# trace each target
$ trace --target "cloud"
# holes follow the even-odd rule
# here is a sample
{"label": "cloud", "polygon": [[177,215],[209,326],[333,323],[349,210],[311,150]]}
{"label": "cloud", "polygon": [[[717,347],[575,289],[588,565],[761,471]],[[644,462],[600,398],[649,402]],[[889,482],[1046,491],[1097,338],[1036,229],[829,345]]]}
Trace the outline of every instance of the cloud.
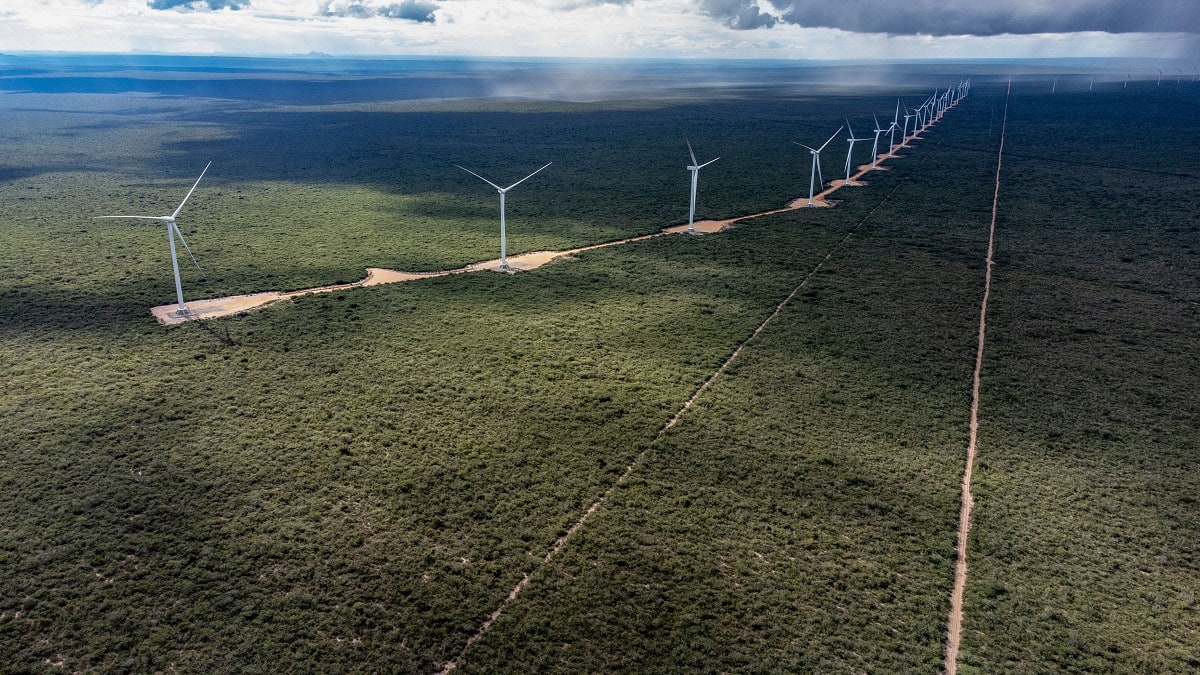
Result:
{"label": "cloud", "polygon": [[1194,0],[1058,0],[1051,2],[1040,0],[849,0],[842,2],[823,0],[775,0],[760,5],[760,0],[699,0],[700,11],[732,28],[769,28],[779,23],[815,28],[834,28],[850,32],[942,36],[958,35],[993,36],[1008,34],[1023,35],[1054,33],[1100,32],[1114,34],[1149,32],[1200,33],[1200,2]]}
{"label": "cloud", "polygon": [[[250,5],[250,0],[148,0],[147,5],[150,9],[159,10],[182,9],[190,10],[195,9],[196,5],[202,5],[211,10],[229,9],[234,10],[241,9]],[[89,1],[88,5],[92,6],[101,4],[102,0]]]}
{"label": "cloud", "polygon": [[739,30],[747,30],[759,28],[770,28],[779,23],[780,18],[762,11],[755,0],[701,0],[700,5],[702,12],[718,19],[728,27]]}
{"label": "cloud", "polygon": [[428,0],[404,0],[400,2],[385,4],[369,3],[363,0],[327,0],[320,6],[319,15],[333,17],[367,18],[380,17],[405,20],[420,23],[435,23],[435,11],[440,9],[439,5]]}

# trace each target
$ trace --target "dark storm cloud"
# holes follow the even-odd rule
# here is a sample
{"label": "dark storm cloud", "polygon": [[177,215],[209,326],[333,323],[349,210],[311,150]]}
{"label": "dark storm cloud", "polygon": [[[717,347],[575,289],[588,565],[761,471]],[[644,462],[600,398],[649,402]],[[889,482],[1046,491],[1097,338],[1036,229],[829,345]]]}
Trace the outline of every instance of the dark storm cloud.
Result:
{"label": "dark storm cloud", "polygon": [[726,25],[734,29],[745,30],[759,28],[769,28],[777,24],[781,19],[762,11],[755,0],[700,0],[701,9],[707,14],[719,19]]}
{"label": "dark storm cloud", "polygon": [[949,35],[987,36],[1005,34],[1062,33],[1089,31],[1113,33],[1148,32],[1177,32],[1200,33],[1200,0],[988,0],[846,0],[839,2],[824,0],[779,0],[773,3],[780,13],[776,16],[763,11],[757,0],[699,0],[701,9],[707,14],[733,28],[751,29],[787,23],[811,27],[835,28],[855,32],[942,36]]}
{"label": "dark storm cloud", "polygon": [[[198,6],[207,6],[210,10],[229,9],[236,10],[249,6],[250,0],[148,0],[147,6],[152,9],[158,10],[181,9],[194,9]],[[98,1],[90,4],[99,4]]]}
{"label": "dark storm cloud", "polygon": [[431,23],[435,21],[434,12],[440,7],[436,3],[426,0],[405,0],[401,2],[377,5],[373,4],[368,4],[360,0],[338,1],[330,0],[322,4],[319,13],[323,16],[336,16],[358,18],[382,17],[405,20],[421,23]]}

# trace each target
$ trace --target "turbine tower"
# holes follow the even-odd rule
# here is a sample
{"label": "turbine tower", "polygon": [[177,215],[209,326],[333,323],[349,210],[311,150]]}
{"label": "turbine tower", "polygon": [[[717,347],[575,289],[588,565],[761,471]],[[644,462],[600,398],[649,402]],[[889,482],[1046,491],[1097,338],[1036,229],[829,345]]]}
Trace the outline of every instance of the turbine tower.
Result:
{"label": "turbine tower", "polygon": [[717,161],[719,157],[702,164],[697,161],[689,141],[685,136],[685,142],[687,145],[692,163],[687,168],[691,173],[689,214],[689,223],[687,232],[690,234],[695,234],[694,223],[694,217],[696,202],[699,170]]}
{"label": "turbine tower", "polygon": [[513,184],[503,188],[476,173],[456,164],[456,167],[482,180],[497,190],[500,196],[501,234],[501,252],[499,269],[503,271],[509,271],[510,268],[507,262],[506,253],[506,228],[505,201],[506,193],[516,187],[516,186],[540,172],[552,164],[554,162],[550,162]]}
{"label": "turbine tower", "polygon": [[[820,161],[819,157],[820,153],[841,131],[843,127],[840,127],[824,144],[815,149],[809,146],[793,141],[795,143],[809,150],[812,157],[812,166],[810,174],[810,192],[807,207],[815,207],[814,198],[815,181],[820,172]],[[824,186],[823,176],[820,183]]]}
{"label": "turbine tower", "polygon": [[176,223],[176,219],[186,203],[211,165],[211,160],[206,166],[183,200],[172,214],[164,216],[127,215],[101,216],[97,218],[115,218],[153,220],[162,222],[166,224],[176,292],[177,306],[176,316],[186,316],[189,312],[184,302],[175,241],[176,236],[198,269],[199,265],[192,253]]}
{"label": "turbine tower", "polygon": [[[904,123],[902,134],[901,147],[904,148],[907,141],[907,132],[909,121],[912,118],[916,115],[910,112],[905,106]],[[914,132],[915,130],[915,123],[914,125]]]}
{"label": "turbine tower", "polygon": [[877,117],[873,114],[874,121],[875,121],[873,149],[872,150],[872,169],[877,168],[878,151],[878,145],[880,134],[884,133],[884,129],[880,128]]}
{"label": "turbine tower", "polygon": [[849,186],[851,183],[850,177],[852,164],[852,153],[855,142],[868,140],[865,138],[856,138],[847,118],[846,121],[846,127],[850,135],[848,139],[849,147],[845,162],[845,185]]}
{"label": "turbine tower", "polygon": [[889,146],[888,157],[894,157],[895,144],[894,141],[894,132],[898,125],[900,106],[900,101],[898,98],[894,118],[888,130],[889,136]]}

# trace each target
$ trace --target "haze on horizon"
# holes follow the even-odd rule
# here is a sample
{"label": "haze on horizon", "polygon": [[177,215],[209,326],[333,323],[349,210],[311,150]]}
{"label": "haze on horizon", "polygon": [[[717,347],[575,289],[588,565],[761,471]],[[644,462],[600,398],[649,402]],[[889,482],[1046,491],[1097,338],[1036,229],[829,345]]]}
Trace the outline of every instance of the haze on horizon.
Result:
{"label": "haze on horizon", "polygon": [[1036,58],[1100,57],[1200,61],[1200,4],[1192,0],[1161,0],[1152,4],[1135,0],[908,0],[856,0],[840,3],[808,0],[434,0],[11,0],[0,12],[5,51],[279,55],[320,53],[343,56],[420,56],[650,58],[895,59]]}

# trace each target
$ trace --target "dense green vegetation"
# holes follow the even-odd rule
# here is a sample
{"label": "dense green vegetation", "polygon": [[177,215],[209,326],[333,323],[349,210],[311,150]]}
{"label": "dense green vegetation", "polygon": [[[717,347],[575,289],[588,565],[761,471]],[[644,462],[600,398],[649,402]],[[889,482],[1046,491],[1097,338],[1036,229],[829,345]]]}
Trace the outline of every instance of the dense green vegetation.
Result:
{"label": "dense green vegetation", "polygon": [[[895,95],[801,97],[780,88],[585,104],[529,101],[371,102],[300,107],[265,101],[69,93],[4,95],[9,151],[0,163],[0,660],[11,670],[431,671],[453,657],[525,573],[533,582],[460,664],[467,671],[930,671],[940,668],[956,523],[1002,88],[979,85],[962,107],[867,186],[838,194],[841,206],[758,218],[720,236],[659,238],[590,252],[528,273],[464,275],[299,299],[230,319],[161,328],[146,310],[172,298],[162,229],[91,215],[170,211],[206,160],[216,161],[179,223],[204,267],[183,272],[187,298],[304,287],[360,278],[366,266],[436,270],[496,256],[496,194],[451,165],[456,161],[500,181],[557,161],[509,199],[510,252],[575,246],[658,229],[686,218],[686,132],[702,155],[723,157],[701,176],[700,216],[725,217],[776,207],[803,192],[808,165],[786,140],[827,136],[842,120],[891,110]],[[1196,515],[1197,266],[1195,159],[1158,166],[1188,132],[1190,96],[1141,89],[1126,95],[1013,98],[988,356],[963,665],[981,670],[1187,670],[1195,659]],[[669,433],[661,425],[831,249],[836,254]],[[547,549],[644,450],[644,462],[550,565],[539,565]],[[1162,139],[1112,137],[1113,120],[1136,109],[1169,126]],[[1151,174],[1114,170],[1103,143],[1115,143]]]}
{"label": "dense green vegetation", "polygon": [[[515,670],[662,672],[685,670],[763,672],[931,672],[940,667],[953,564],[959,474],[966,441],[964,382],[969,382],[983,251],[979,225],[990,205],[990,194],[974,186],[988,177],[988,159],[971,162],[934,149],[933,138],[892,171],[851,194],[829,220],[857,222],[888,193],[903,172],[915,171],[745,353],[743,357],[653,449],[647,462],[553,567],[537,578],[527,597],[466,660],[467,668],[486,672],[515,652]],[[939,184],[963,192],[954,210],[931,216],[923,207],[929,187]],[[779,216],[750,225],[756,232],[786,226],[792,216]]]}
{"label": "dense green vegetation", "polygon": [[1173,90],[1094,96],[1078,93],[1059,96],[1016,95],[1012,101],[998,230],[998,254],[984,376],[973,549],[964,627],[963,663],[982,673],[1036,668],[1069,672],[1194,672],[1200,665],[1200,607],[1195,594],[1200,585],[1200,471],[1197,440],[1200,436],[1200,224],[1196,224],[1200,164],[1183,150],[1197,131],[1195,118],[1180,111],[1195,104],[1196,94]]}

